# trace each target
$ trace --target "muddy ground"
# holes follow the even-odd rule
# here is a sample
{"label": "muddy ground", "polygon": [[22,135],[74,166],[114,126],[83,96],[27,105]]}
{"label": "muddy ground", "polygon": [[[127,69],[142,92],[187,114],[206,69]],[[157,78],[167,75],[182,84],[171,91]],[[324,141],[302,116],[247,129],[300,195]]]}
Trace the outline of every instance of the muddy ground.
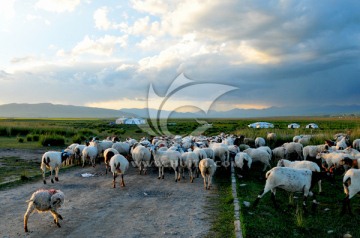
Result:
{"label": "muddy ground", "polygon": [[[169,170],[165,175],[165,179],[161,180],[157,179],[158,175],[157,169],[150,169],[148,175],[139,175],[137,169],[131,166],[125,177],[125,187],[120,187],[118,179],[115,190],[112,186],[112,174],[105,175],[104,163],[93,168],[89,166],[66,170],[60,170],[59,181],[52,184],[48,178],[45,186],[41,179],[18,187],[0,191],[0,237],[187,237],[212,237],[210,230],[211,224],[211,218],[214,212],[209,204],[209,200],[216,199],[217,193],[216,185],[209,191],[204,189],[201,176],[190,183],[188,177],[180,182],[174,183],[174,172]],[[28,224],[29,232],[25,234],[23,226],[23,216],[27,208],[26,200],[30,198],[32,193],[39,189],[49,189],[51,188],[63,190],[65,197],[65,204],[58,210],[64,220],[60,220],[61,228],[56,226],[50,213],[34,213],[30,216]],[[40,159],[44,150],[7,150],[1,149],[0,156],[18,156],[24,159]],[[86,173],[93,174],[93,177],[81,177]]]}

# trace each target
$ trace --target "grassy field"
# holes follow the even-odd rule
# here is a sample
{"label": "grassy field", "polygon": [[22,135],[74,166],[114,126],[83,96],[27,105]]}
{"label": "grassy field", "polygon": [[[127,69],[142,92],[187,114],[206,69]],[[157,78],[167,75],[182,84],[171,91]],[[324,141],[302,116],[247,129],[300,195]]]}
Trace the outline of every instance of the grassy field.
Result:
{"label": "grassy field", "polygon": [[[279,190],[277,192],[277,199],[281,205],[281,210],[277,211],[273,208],[270,198],[270,194],[266,194],[256,209],[243,206],[241,215],[242,227],[245,237],[341,237],[348,232],[354,237],[360,237],[360,230],[357,225],[360,220],[360,216],[339,215],[341,206],[339,202],[343,199],[344,195],[341,183],[342,174],[338,174],[335,185],[331,185],[328,181],[323,182],[323,194],[317,196],[320,203],[316,214],[303,214],[301,208],[301,195],[295,194],[295,200],[292,194]],[[122,141],[129,137],[137,139],[151,136],[135,125],[113,125],[113,119],[0,119],[0,148],[31,149],[45,148],[59,150],[74,142],[82,143],[94,136],[104,139],[108,136],[118,136]],[[304,134],[313,135],[310,144],[323,144],[325,139],[332,139],[336,133],[348,133],[351,141],[360,137],[360,118],[350,117],[346,118],[320,117],[307,118],[303,117],[280,118],[224,119],[206,119],[212,126],[202,134],[209,136],[217,135],[223,132],[253,138],[260,136],[266,138],[267,132],[276,132],[277,140],[268,145],[273,148],[291,140],[296,135]],[[215,180],[219,187],[219,199],[210,205],[215,207],[216,213],[211,232],[212,237],[234,237],[233,233],[228,232],[233,229],[233,204],[230,181],[222,176],[217,176]],[[0,162],[0,171],[0,183],[14,178],[14,173],[22,178],[21,183],[25,182],[33,173],[31,168],[35,167],[38,174],[39,164],[27,164],[19,158],[1,157]],[[246,201],[253,202],[265,184],[265,180],[260,180],[259,168],[253,168],[253,172],[249,176],[238,181],[238,194],[241,202]],[[167,127],[172,134],[187,135],[194,131],[199,125],[195,120],[185,119],[173,119],[168,122],[173,124]],[[257,121],[266,121],[275,124],[275,129],[250,129],[247,125]],[[360,203],[357,197],[353,197],[352,202],[354,215],[360,213]],[[312,122],[318,124],[320,129],[304,129],[305,125]],[[301,129],[288,129],[287,125],[294,122],[301,124]],[[47,142],[47,139],[56,139],[56,145]],[[41,178],[37,174],[35,178]],[[308,203],[310,206],[311,198]],[[2,167],[11,167],[7,169]]]}

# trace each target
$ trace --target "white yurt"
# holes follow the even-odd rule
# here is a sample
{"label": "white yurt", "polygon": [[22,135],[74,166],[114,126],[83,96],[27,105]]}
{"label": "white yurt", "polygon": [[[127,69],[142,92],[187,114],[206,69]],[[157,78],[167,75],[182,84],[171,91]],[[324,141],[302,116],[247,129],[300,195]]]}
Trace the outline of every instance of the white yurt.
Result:
{"label": "white yurt", "polygon": [[274,128],[274,125],[272,123],[266,122],[254,122],[256,123],[249,124],[248,127],[251,128]]}
{"label": "white yurt", "polygon": [[295,129],[300,128],[300,125],[296,123],[292,123],[288,125],[288,128],[291,129]]}
{"label": "white yurt", "polygon": [[122,117],[117,119],[116,119],[115,123],[118,124],[132,124],[137,125],[142,124],[146,124],[146,120],[142,118],[128,118]]}
{"label": "white yurt", "polygon": [[313,123],[309,123],[311,124],[306,125],[306,128],[312,129],[316,129],[319,128],[317,124]]}

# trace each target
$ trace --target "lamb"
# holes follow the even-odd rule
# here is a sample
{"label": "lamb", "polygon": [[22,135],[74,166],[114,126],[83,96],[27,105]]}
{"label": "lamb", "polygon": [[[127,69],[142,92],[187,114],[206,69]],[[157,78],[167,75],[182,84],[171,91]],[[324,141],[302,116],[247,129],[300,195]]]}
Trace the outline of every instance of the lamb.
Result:
{"label": "lamb", "polygon": [[54,183],[53,176],[53,170],[55,170],[55,181],[59,181],[58,176],[59,170],[62,165],[63,162],[69,157],[69,153],[65,152],[49,151],[43,154],[40,169],[41,167],[43,178],[43,183],[46,184],[45,173],[47,167],[50,171],[51,175],[51,182]]}
{"label": "lamb", "polygon": [[[266,173],[266,181],[264,189],[259,194],[253,205],[253,208],[257,206],[260,200],[265,194],[271,190],[271,198],[275,207],[276,208],[280,208],[276,202],[275,198],[276,188],[281,188],[289,192],[303,192],[303,208],[306,212],[306,201],[308,196],[311,195],[311,191],[316,183],[321,179],[326,177],[328,175],[323,172],[313,172],[308,169],[298,169],[286,167],[274,167]],[[315,211],[318,203],[314,195],[313,194],[313,199],[312,210]]]}
{"label": "lamb", "polygon": [[165,151],[161,151],[156,147],[152,149],[152,153],[154,158],[155,164],[159,169],[159,175],[158,179],[162,178],[163,180],[164,178],[164,168],[167,167],[171,167],[174,169],[175,173],[175,182],[177,182],[179,178],[178,172],[180,164],[181,156],[180,152],[176,151],[169,150]]}
{"label": "lamb", "polygon": [[212,184],[212,178],[214,175],[217,168],[216,164],[213,160],[209,158],[205,158],[199,162],[199,168],[202,176],[204,180],[204,187],[207,191],[208,190],[211,188]]}
{"label": "lamb", "polygon": [[112,148],[107,148],[104,152],[104,161],[106,168],[106,175],[109,169],[110,172],[110,159],[115,155],[120,153],[116,150]]}
{"label": "lamb", "polygon": [[61,215],[57,212],[57,209],[61,207],[61,205],[63,205],[65,197],[63,192],[60,190],[51,189],[47,190],[40,189],[33,193],[31,197],[27,202],[28,202],[28,207],[26,212],[24,216],[24,228],[25,232],[29,232],[28,227],[28,220],[30,215],[35,209],[39,212],[48,212],[48,211],[53,215],[54,219],[54,223],[59,227],[61,227],[59,223],[59,219],[63,219]]}
{"label": "lamb", "polygon": [[255,147],[265,146],[266,142],[264,138],[260,137],[256,137],[255,140]]}
{"label": "lamb", "polygon": [[343,178],[343,184],[344,192],[346,196],[343,201],[343,204],[341,214],[343,214],[346,212],[346,208],[347,208],[349,213],[352,214],[350,203],[350,199],[360,192],[360,170],[351,168],[345,174]]}
{"label": "lamb", "polygon": [[128,169],[129,167],[129,163],[127,159],[122,155],[121,154],[117,154],[112,157],[111,157],[110,161],[111,171],[113,175],[113,188],[117,187],[116,186],[116,178],[118,175],[119,173],[121,176],[121,186],[123,187],[125,186],[124,179],[124,175]]}
{"label": "lamb", "polygon": [[[315,162],[309,161],[303,160],[305,161],[291,161],[284,159],[280,160],[279,160],[277,164],[277,167],[287,167],[299,169],[308,169],[312,171],[313,172],[320,172],[320,168]],[[318,183],[319,189],[319,193],[322,193],[321,181],[320,179]]]}
{"label": "lamb", "polygon": [[138,143],[136,143],[131,149],[132,158],[139,169],[140,176],[143,170],[145,175],[147,174],[147,167],[149,167],[151,158],[151,154],[149,150],[145,147]]}
{"label": "lamb", "polygon": [[243,152],[247,153],[252,159],[252,162],[254,162],[258,161],[264,164],[263,172],[264,171],[265,171],[267,167],[271,168],[270,162],[271,158],[271,155],[266,151],[258,148],[256,149],[250,148],[243,151]]}

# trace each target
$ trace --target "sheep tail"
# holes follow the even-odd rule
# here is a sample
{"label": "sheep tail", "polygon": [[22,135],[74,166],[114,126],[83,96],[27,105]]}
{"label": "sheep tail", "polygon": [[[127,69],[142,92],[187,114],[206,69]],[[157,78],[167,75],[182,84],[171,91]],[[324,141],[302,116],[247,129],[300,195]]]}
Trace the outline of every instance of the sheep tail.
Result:
{"label": "sheep tail", "polygon": [[270,175],[272,171],[273,170],[269,170],[266,174],[265,176],[267,179]]}

